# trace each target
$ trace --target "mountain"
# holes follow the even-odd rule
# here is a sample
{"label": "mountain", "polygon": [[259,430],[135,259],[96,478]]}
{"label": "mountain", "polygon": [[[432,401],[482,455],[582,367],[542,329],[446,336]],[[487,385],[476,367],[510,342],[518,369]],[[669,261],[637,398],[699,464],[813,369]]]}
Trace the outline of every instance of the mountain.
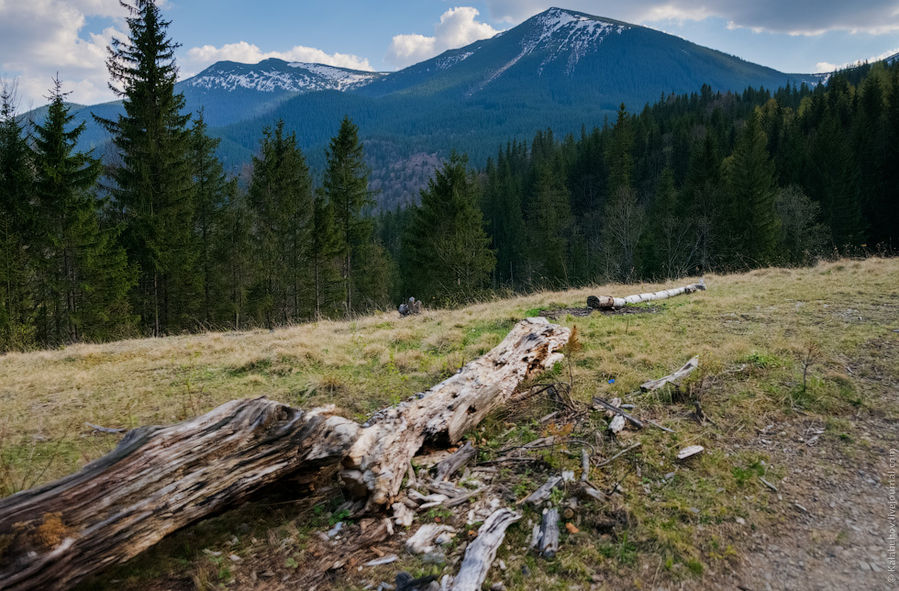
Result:
{"label": "mountain", "polygon": [[[414,201],[431,172],[430,164],[455,149],[468,154],[474,164],[481,164],[505,140],[531,138],[537,129],[551,127],[558,135],[604,124],[622,103],[632,112],[666,94],[699,92],[704,84],[715,90],[740,92],[749,87],[777,88],[789,84],[816,84],[823,80],[819,75],[782,73],[650,28],[554,7],[509,30],[392,73],[365,72],[315,64],[293,63],[270,58],[255,65],[221,61],[177,85],[190,111],[202,111],[213,133],[223,139],[219,152],[228,167],[237,171],[257,149],[263,128],[283,118],[289,131],[295,131],[313,170],[324,168],[324,148],[345,114],[358,123],[382,206]],[[108,103],[78,110],[75,116],[88,122],[83,144],[102,148],[106,136],[89,115],[93,112],[109,118],[122,110],[120,103]]]}
{"label": "mountain", "polygon": [[228,61],[218,62],[194,76],[178,83],[178,90],[184,94],[189,108],[195,109],[202,106],[209,124],[213,126],[225,125],[243,119],[264,114],[286,100],[302,94],[331,90],[338,91],[350,91],[385,76],[381,73],[355,70],[320,64],[293,62],[273,58],[254,64],[245,64]]}
{"label": "mountain", "polygon": [[567,100],[599,100],[607,109],[616,109],[622,101],[633,109],[664,94],[697,91],[705,83],[715,90],[742,90],[749,86],[775,88],[789,84],[816,83],[815,75],[785,74],[653,29],[553,7],[508,31],[459,49],[455,49],[375,81],[360,89],[360,93],[372,96],[406,93],[424,96],[445,95],[472,101],[487,100],[533,90],[541,91],[562,104]]}

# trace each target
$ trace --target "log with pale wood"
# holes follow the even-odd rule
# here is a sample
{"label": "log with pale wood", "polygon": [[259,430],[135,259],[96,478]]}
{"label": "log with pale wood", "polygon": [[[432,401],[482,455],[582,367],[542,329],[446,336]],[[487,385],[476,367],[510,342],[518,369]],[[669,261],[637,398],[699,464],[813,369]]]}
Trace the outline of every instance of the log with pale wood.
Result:
{"label": "log with pale wood", "polygon": [[442,588],[451,591],[477,591],[481,589],[498,550],[504,539],[507,528],[521,518],[520,514],[506,508],[501,508],[491,514],[479,529],[477,537],[467,548],[458,574],[450,581],[447,576],[442,583]]}
{"label": "log with pale wood", "polygon": [[641,390],[646,391],[654,391],[661,388],[669,383],[675,383],[684,377],[688,375],[698,368],[699,356],[694,356],[683,366],[672,374],[663,377],[655,380],[651,380],[646,382],[641,385]]}
{"label": "log with pale wood", "polygon": [[345,458],[341,475],[350,492],[367,499],[368,508],[389,505],[398,494],[410,460],[427,440],[449,444],[457,443],[463,434],[477,424],[490,412],[501,407],[510,400],[521,382],[551,367],[563,357],[558,351],[567,343],[570,335],[569,329],[551,324],[543,318],[530,318],[517,324],[499,345],[483,356],[467,364],[462,371],[420,395],[378,413],[366,424],[359,438]]}
{"label": "log with pale wood", "polygon": [[699,290],[705,290],[706,288],[704,281],[700,280],[700,282],[681,287],[656,292],[631,295],[623,298],[618,298],[610,296],[589,296],[587,303],[588,308],[601,309],[618,309],[629,305],[666,299],[680,295],[693,293]]}
{"label": "log with pale wood", "polygon": [[358,496],[367,498],[369,510],[381,509],[396,497],[410,461],[426,440],[452,444],[493,410],[510,401],[519,383],[550,367],[562,357],[558,351],[568,342],[569,330],[537,317],[520,322],[496,348],[422,395],[381,412],[363,426],[335,414],[331,407],[304,412],[266,399],[231,401],[200,417],[168,427],[143,427],[127,433],[116,449],[75,474],[45,486],[0,499],[0,590],[66,589],[94,573],[135,556],[175,530],[241,502],[260,488],[289,476],[309,479],[323,471],[341,468],[344,481]]}

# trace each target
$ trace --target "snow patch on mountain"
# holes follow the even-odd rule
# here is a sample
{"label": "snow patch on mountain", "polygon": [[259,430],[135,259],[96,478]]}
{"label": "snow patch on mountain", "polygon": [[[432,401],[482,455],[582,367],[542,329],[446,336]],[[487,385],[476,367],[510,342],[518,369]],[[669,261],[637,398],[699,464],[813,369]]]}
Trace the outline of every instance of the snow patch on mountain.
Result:
{"label": "snow patch on mountain", "polygon": [[350,70],[319,64],[311,64],[299,62],[278,64],[267,64],[263,62],[255,66],[235,65],[231,67],[222,66],[215,69],[211,68],[186,81],[189,86],[210,90],[215,89],[230,91],[245,89],[268,93],[277,92],[292,92],[303,93],[327,90],[345,91],[361,87],[382,76],[380,73]]}
{"label": "snow patch on mountain", "polygon": [[594,50],[607,37],[612,34],[620,34],[631,27],[624,24],[611,22],[587,15],[556,8],[553,8],[535,17],[534,26],[524,37],[521,42],[521,52],[505,64],[493,72],[481,85],[482,89],[496,79],[526,56],[543,49],[547,54],[538,68],[538,74],[542,74],[545,65],[567,56],[566,73],[570,74],[578,62],[589,52]]}
{"label": "snow patch on mountain", "polygon": [[568,56],[567,72],[570,73],[581,58],[597,46],[609,35],[613,33],[620,34],[629,27],[625,25],[606,21],[586,15],[553,8],[538,17],[538,35],[531,37],[523,42],[523,47],[531,51],[541,46],[547,46],[550,50],[550,54],[542,63],[540,69],[541,73],[544,66],[564,55]]}
{"label": "snow patch on mountain", "polygon": [[474,54],[474,50],[438,58],[436,62],[436,68],[440,70],[445,70],[465,60]]}

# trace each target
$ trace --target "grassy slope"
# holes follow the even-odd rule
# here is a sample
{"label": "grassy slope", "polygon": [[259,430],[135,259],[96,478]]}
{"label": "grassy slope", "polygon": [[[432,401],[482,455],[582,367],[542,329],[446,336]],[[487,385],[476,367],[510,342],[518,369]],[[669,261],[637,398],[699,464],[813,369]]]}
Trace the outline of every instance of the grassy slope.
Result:
{"label": "grassy slope", "polygon": [[[641,452],[590,475],[594,484],[610,490],[619,481],[623,490],[605,507],[588,507],[572,518],[582,532],[563,535],[562,553],[549,565],[525,553],[528,515],[499,553],[510,568],[493,576],[511,588],[566,588],[573,583],[625,585],[715,577],[736,567],[745,542],[737,517],[765,530],[782,518],[759,477],[777,483],[788,467],[773,465],[765,451],[747,444],[765,425],[802,419],[823,426],[822,439],[850,459],[872,453],[871,433],[857,434],[854,419],[866,415],[894,422],[899,415],[894,389],[899,381],[899,259],[830,262],[811,269],[767,269],[739,275],[705,277],[710,291],[662,302],[650,313],[559,319],[578,328],[582,350],[574,355],[574,399],[588,402],[593,395],[617,396],[637,405],[637,414],[653,418],[676,430],[673,436],[654,429],[624,434],[620,443],[596,436],[606,421],[598,412],[546,427],[535,420],[554,409],[551,401],[540,399],[488,420],[475,435],[485,452],[571,428],[571,444],[547,452],[535,470],[503,473],[510,497],[532,489],[546,476],[540,470],[577,466],[575,439],[589,439],[599,456],[611,457],[621,446],[642,440]],[[125,427],[182,420],[232,398],[266,396],[305,408],[333,402],[355,419],[430,386],[500,341],[515,320],[543,308],[580,306],[588,294],[628,295],[657,286],[616,286],[540,294],[399,319],[393,311],[349,322],[323,322],[275,331],[199,335],[68,347],[63,350],[0,356],[0,496],[57,478],[112,449],[119,437],[93,433],[83,422]],[[251,571],[269,570],[289,581],[313,530],[333,520],[322,505],[310,515],[305,506],[260,503],[249,506],[173,536],[158,549],[113,573],[116,587],[219,585],[251,587]],[[649,395],[635,393],[642,381],[668,373],[696,353],[702,361],[680,400],[670,391]],[[697,442],[709,451],[687,467],[674,465],[678,448]],[[387,580],[397,564],[335,583],[344,588],[378,576]],[[399,565],[418,573],[440,569],[405,556]],[[700,424],[689,417],[696,398],[714,423]],[[243,561],[229,563],[200,550],[206,547],[237,554]],[[810,360],[806,388],[801,387],[805,359]]]}

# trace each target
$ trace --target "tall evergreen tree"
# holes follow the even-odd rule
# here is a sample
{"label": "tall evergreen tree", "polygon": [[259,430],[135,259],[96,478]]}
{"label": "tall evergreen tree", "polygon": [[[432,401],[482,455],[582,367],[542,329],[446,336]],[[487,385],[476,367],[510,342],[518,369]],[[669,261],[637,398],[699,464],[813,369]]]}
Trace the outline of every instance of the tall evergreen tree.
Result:
{"label": "tall evergreen tree", "polygon": [[339,236],[339,250],[341,258],[345,314],[352,314],[357,272],[366,268],[356,265],[356,259],[372,241],[372,222],[363,216],[365,208],[374,204],[368,184],[368,169],[363,158],[363,147],[358,137],[358,127],[345,117],[336,136],[331,139],[327,155],[327,164],[322,188],[334,213],[334,217]]}
{"label": "tall evergreen tree", "polygon": [[249,189],[249,204],[253,211],[255,223],[254,229],[255,251],[259,276],[253,291],[257,319],[268,327],[298,320],[308,315],[307,299],[304,290],[308,276],[308,248],[312,225],[312,193],[308,167],[297,143],[295,134],[285,134],[283,120],[264,131],[260,156],[253,159],[253,172]]}
{"label": "tall evergreen tree", "polygon": [[557,287],[569,284],[570,276],[569,246],[572,227],[572,220],[570,212],[570,197],[557,163],[555,167],[548,162],[538,168],[534,191],[534,200],[528,220],[529,257],[533,266],[533,274],[542,284]]}
{"label": "tall evergreen tree", "polygon": [[129,34],[127,40],[113,39],[106,64],[113,82],[110,86],[122,97],[125,112],[114,120],[98,119],[113,136],[113,142],[118,151],[118,161],[110,168],[110,193],[125,225],[123,237],[129,257],[139,265],[140,275],[135,301],[143,326],[155,336],[191,327],[192,305],[196,300],[197,284],[194,271],[195,257],[192,237],[193,207],[189,152],[190,146],[189,115],[184,113],[184,95],[175,92],[178,71],[173,54],[178,45],[166,35],[170,21],[164,20],[156,0],[133,0],[131,4],[122,2],[129,12],[127,19]]}
{"label": "tall evergreen tree", "polygon": [[13,349],[26,349],[34,343],[34,312],[33,289],[35,281],[29,253],[27,237],[32,235],[33,164],[23,129],[18,120],[15,108],[15,94],[10,86],[4,86],[0,92],[0,352]]}
{"label": "tall evergreen tree", "polygon": [[313,203],[312,235],[310,240],[309,257],[312,268],[313,290],[313,313],[316,320],[320,319],[325,311],[331,312],[336,303],[334,295],[335,287],[340,282],[340,263],[338,259],[340,251],[340,237],[335,222],[333,209],[330,203],[320,191],[316,196]]}
{"label": "tall evergreen tree", "polygon": [[100,229],[99,204],[92,191],[101,172],[100,161],[74,149],[85,126],[84,122],[71,129],[66,129],[74,118],[64,101],[65,95],[57,78],[52,93],[45,123],[35,126],[34,157],[36,174],[35,193],[38,222],[35,226],[35,239],[39,260],[38,268],[43,288],[40,295],[38,336],[44,344],[57,345],[84,339],[102,339],[121,334],[130,322],[127,295],[132,283],[125,252],[115,242],[116,234]]}
{"label": "tall evergreen tree", "polygon": [[404,284],[423,301],[458,302],[469,300],[486,287],[495,264],[495,258],[488,246],[490,241],[484,229],[483,215],[478,206],[479,187],[467,168],[467,159],[454,152],[429,182],[427,189],[421,191],[421,203],[414,211],[404,242],[405,261]]}
{"label": "tall evergreen tree", "polygon": [[222,165],[215,152],[221,140],[208,136],[204,117],[201,111],[191,130],[190,147],[190,159],[193,188],[194,214],[194,237],[200,288],[201,302],[198,311],[201,320],[208,326],[215,319],[216,309],[214,294],[225,290],[225,277],[215,253],[218,233],[222,224],[221,216],[230,196],[236,191],[236,183],[228,180]]}
{"label": "tall evergreen tree", "polygon": [[780,234],[780,223],[775,206],[775,168],[767,149],[767,139],[756,114],[752,114],[747,121],[732,154],[724,163],[724,175],[731,207],[727,230],[734,239],[732,243],[731,260],[744,267],[748,262],[751,266],[770,264],[775,258]]}

